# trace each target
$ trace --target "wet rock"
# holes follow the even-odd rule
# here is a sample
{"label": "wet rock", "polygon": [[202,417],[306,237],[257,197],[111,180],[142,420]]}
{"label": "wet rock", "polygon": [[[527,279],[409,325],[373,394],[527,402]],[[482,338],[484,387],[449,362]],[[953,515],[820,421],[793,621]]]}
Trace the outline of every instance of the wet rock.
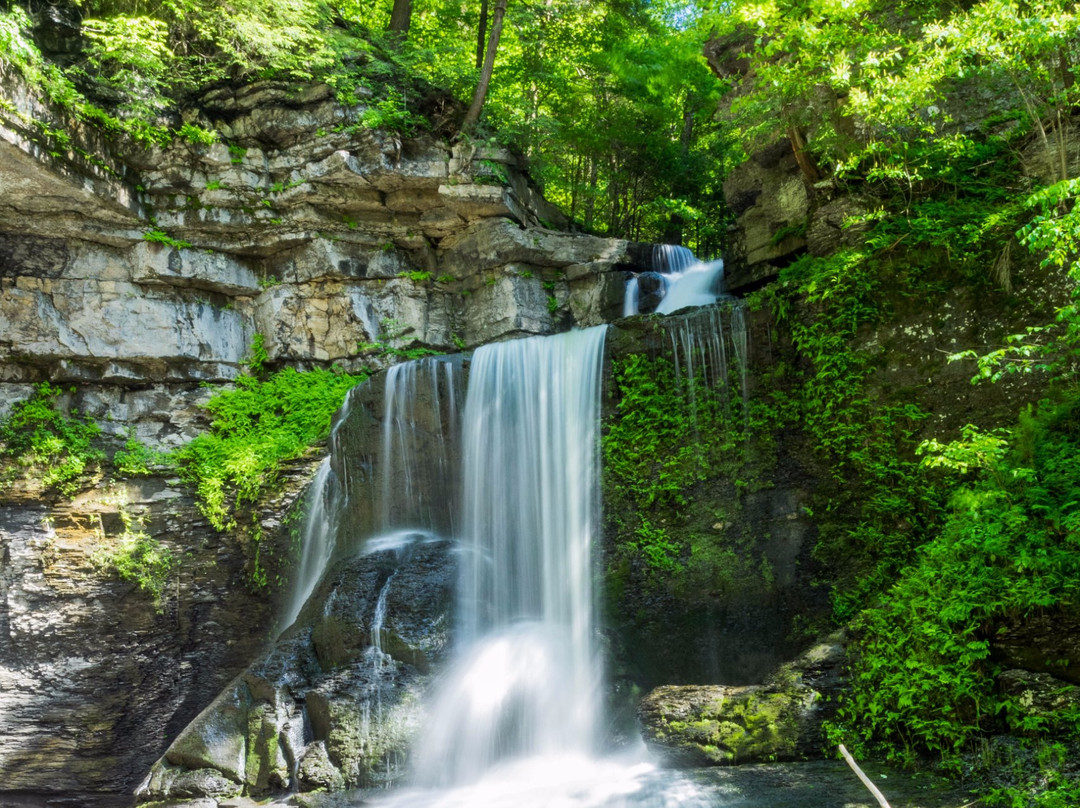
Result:
{"label": "wet rock", "polygon": [[[448,542],[418,540],[401,548],[362,555],[339,562],[324,578],[294,624],[270,652],[254,664],[184,731],[154,768],[138,795],[141,802],[180,797],[168,775],[179,767],[185,771],[213,770],[250,796],[260,797],[294,788],[303,789],[384,786],[401,777],[408,749],[420,725],[420,698],[428,680],[430,666],[441,659],[446,648],[455,569]],[[376,607],[380,597],[385,597],[385,622],[376,626]],[[382,650],[372,644],[377,636]]]}
{"label": "wet rock", "polygon": [[307,792],[323,789],[330,791],[339,791],[345,788],[345,781],[339,770],[332,763],[327,752],[325,742],[320,741],[308,745],[305,749],[299,763],[298,774],[300,791]]}
{"label": "wet rock", "polygon": [[[33,493],[7,486],[0,496],[0,804],[8,791],[33,792],[50,799],[73,794],[85,794],[88,806],[98,795],[130,794],[171,741],[265,645],[276,601],[272,593],[253,594],[248,585],[244,544],[211,528],[177,480],[150,477],[82,493],[75,502],[37,503]],[[133,514],[146,514],[146,532],[185,560],[169,580],[158,612],[149,595],[94,563],[95,550],[112,542],[122,527],[118,502]],[[200,770],[211,758],[234,776],[213,770],[238,789],[236,751],[207,738],[197,743],[188,738],[179,757]],[[263,530],[263,558],[277,574],[288,559],[289,530],[267,524]],[[287,515],[311,475],[293,468],[287,469],[273,509]],[[223,793],[210,783],[205,792]]]}
{"label": "wet rock", "polygon": [[664,277],[656,272],[643,272],[638,277],[639,303],[639,312],[644,313],[650,313],[654,311],[663,299],[666,290]]}

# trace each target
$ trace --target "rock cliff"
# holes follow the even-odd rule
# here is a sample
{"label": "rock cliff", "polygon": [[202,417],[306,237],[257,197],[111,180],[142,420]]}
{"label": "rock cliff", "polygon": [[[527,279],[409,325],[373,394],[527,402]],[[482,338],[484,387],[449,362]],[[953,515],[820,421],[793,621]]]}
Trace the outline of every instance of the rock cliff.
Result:
{"label": "rock cliff", "polygon": [[[15,73],[4,73],[0,116],[0,416],[44,380],[63,387],[62,404],[98,422],[107,440],[134,436],[152,448],[176,448],[209,427],[204,405],[216,385],[227,385],[240,374],[256,335],[261,335],[271,366],[380,368],[408,349],[455,350],[494,340],[594,324],[618,315],[633,244],[566,232],[564,218],[533,188],[516,157],[500,149],[367,130],[356,122],[364,107],[342,108],[327,87],[269,82],[214,91],[201,99],[188,118],[220,134],[214,143],[146,146],[95,131],[42,100]],[[152,476],[135,483],[86,480],[89,488],[68,501],[24,485],[0,490],[0,793],[35,793],[89,803],[130,793],[165,747],[269,641],[279,596],[253,590],[248,569],[253,548],[209,526],[180,480]],[[145,532],[183,560],[159,611],[135,585],[112,578],[94,558],[124,534],[123,516],[145,519]],[[286,471],[261,526],[269,584],[286,580],[297,547],[295,506],[319,459],[313,456]]]}

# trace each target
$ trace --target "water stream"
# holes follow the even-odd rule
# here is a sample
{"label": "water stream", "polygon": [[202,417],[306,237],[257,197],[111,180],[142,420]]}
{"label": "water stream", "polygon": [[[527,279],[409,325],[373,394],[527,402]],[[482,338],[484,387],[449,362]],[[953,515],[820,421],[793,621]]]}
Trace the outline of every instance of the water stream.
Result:
{"label": "water stream", "polygon": [[[663,244],[653,246],[653,265],[656,269],[663,292],[659,303],[654,309],[657,313],[670,314],[687,307],[704,306],[715,302],[724,291],[723,276],[724,262],[720,260],[705,262],[699,261],[688,248]],[[628,279],[624,295],[623,316],[632,316],[641,313],[639,275]]]}
{"label": "water stream", "polygon": [[385,806],[503,806],[517,808],[708,805],[696,788],[676,775],[656,769],[640,750],[605,756],[601,653],[597,641],[594,542],[599,534],[599,438],[601,377],[606,327],[484,346],[473,357],[464,415],[462,475],[462,561],[458,611],[458,653],[438,685],[429,717],[413,756],[414,785],[378,801]]}

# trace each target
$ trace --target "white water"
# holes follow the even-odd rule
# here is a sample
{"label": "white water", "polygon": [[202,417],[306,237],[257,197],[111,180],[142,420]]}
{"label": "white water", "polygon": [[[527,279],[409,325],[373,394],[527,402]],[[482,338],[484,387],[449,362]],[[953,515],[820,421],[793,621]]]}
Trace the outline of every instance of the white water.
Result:
{"label": "white water", "polygon": [[[339,483],[331,465],[331,457],[327,456],[320,465],[306,495],[306,512],[301,534],[301,560],[293,580],[290,598],[279,623],[280,630],[286,629],[293,624],[307,600],[321,579],[334,553],[336,542],[338,520],[346,493],[346,488]],[[348,416],[350,399],[348,393],[342,406],[335,416],[329,441],[332,456],[337,440],[338,429]]]}
{"label": "white water", "polygon": [[[699,262],[688,248],[675,245],[660,244],[653,247],[653,264],[662,275],[664,295],[656,309],[656,313],[669,314],[689,306],[702,306],[714,303],[723,291],[723,261]],[[640,314],[639,300],[640,294],[637,275],[628,281],[625,290],[622,317]]]}
{"label": "white water", "polygon": [[599,396],[605,326],[546,338],[531,338],[481,347],[473,357],[464,417],[463,464],[463,544],[465,548],[459,592],[459,655],[436,701],[417,756],[416,772],[424,782],[435,785],[456,785],[473,781],[496,763],[509,758],[568,752],[587,754],[596,748],[600,673],[599,656],[594,646],[593,542],[599,511],[597,491]]}
{"label": "white water", "polygon": [[302,546],[300,563],[296,573],[290,598],[279,625],[284,629],[291,626],[322,576],[333,553],[336,530],[336,508],[329,502],[334,482],[329,456],[323,460],[307,492],[306,514],[301,533]]}
{"label": "white water", "polygon": [[603,705],[601,658],[596,642],[593,541],[599,534],[599,404],[605,327],[485,346],[474,355],[464,416],[462,567],[459,597],[459,652],[442,680],[412,762],[416,787],[389,795],[379,804],[399,808],[595,808],[703,806],[709,804],[690,783],[647,762],[641,750],[619,757],[601,756]]}
{"label": "white water", "polygon": [[449,449],[455,440],[458,421],[457,404],[458,364],[441,357],[426,357],[396,365],[388,369],[385,380],[382,449],[379,470],[381,485],[379,509],[381,531],[409,527],[431,529],[442,524],[453,530],[453,509],[447,506],[456,500],[456,491],[447,489],[447,481],[453,479]]}
{"label": "white water", "polygon": [[699,263],[681,272],[672,274],[664,296],[657,308],[657,313],[669,314],[689,306],[704,306],[716,301],[722,282],[724,265],[722,259],[706,263]]}

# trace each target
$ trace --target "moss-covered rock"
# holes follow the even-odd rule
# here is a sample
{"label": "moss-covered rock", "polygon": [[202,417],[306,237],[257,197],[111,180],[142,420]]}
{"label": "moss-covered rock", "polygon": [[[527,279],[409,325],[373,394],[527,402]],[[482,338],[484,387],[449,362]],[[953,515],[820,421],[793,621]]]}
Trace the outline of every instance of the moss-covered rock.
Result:
{"label": "moss-covered rock", "polygon": [[666,762],[673,765],[731,764],[793,760],[820,757],[822,749],[821,721],[832,714],[832,695],[840,685],[839,668],[843,655],[841,637],[835,636],[813,648],[797,660],[778,669],[765,684],[735,687],[719,685],[675,685],[658,687],[647,695],[638,709],[646,743]]}

